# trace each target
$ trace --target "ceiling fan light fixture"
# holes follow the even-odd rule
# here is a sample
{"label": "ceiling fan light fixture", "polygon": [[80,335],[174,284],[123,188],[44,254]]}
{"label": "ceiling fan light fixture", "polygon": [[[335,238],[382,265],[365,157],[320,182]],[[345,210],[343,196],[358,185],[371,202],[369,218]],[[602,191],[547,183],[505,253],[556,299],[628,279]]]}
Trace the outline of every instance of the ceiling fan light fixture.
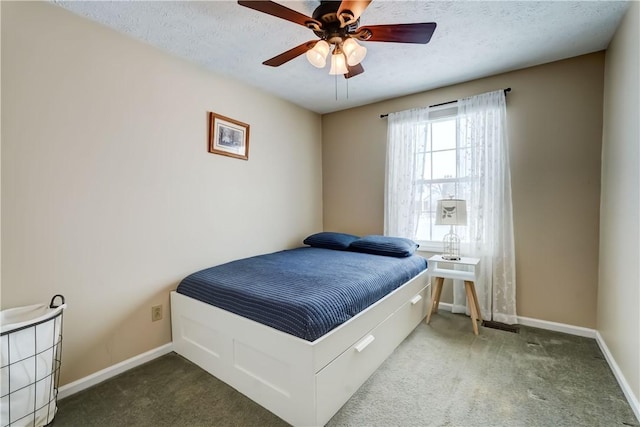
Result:
{"label": "ceiling fan light fixture", "polygon": [[314,67],[321,68],[326,67],[327,57],[331,53],[330,75],[343,74],[346,80],[365,72],[361,64],[368,51],[356,41],[425,44],[429,42],[437,26],[436,22],[427,22],[407,24],[386,24],[360,27],[360,17],[373,0],[346,0],[338,1],[320,0],[320,5],[315,8],[311,17],[271,0],[250,1],[246,0],[238,0],[238,5],[300,25],[313,31],[317,39],[307,41],[263,62],[267,66],[278,67],[304,54]]}
{"label": "ceiling fan light fixture", "polygon": [[342,52],[338,51],[337,53],[335,50],[331,56],[331,68],[329,74],[332,75],[346,74],[348,71],[346,64],[346,59]]}
{"label": "ceiling fan light fixture", "polygon": [[318,68],[323,68],[326,64],[326,58],[329,52],[330,48],[327,42],[323,40],[318,41],[314,47],[306,52],[306,56],[309,62],[314,66]]}
{"label": "ceiling fan light fixture", "polygon": [[343,44],[342,49],[346,58],[348,65],[353,66],[358,64],[366,57],[367,49],[356,42],[356,40],[350,37],[345,40]]}

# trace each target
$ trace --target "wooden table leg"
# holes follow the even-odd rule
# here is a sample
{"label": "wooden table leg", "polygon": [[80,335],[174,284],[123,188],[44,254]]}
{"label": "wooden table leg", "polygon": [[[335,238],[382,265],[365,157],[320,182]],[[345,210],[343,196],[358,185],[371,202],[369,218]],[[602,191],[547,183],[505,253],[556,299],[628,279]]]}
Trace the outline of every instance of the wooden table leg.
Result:
{"label": "wooden table leg", "polygon": [[436,288],[435,303],[433,306],[433,313],[437,313],[439,308],[439,304],[443,287],[444,278],[440,277],[436,278]]}
{"label": "wooden table leg", "polygon": [[440,277],[435,277],[435,284],[434,289],[432,293],[432,297],[431,306],[429,309],[426,321],[427,324],[429,324],[432,313],[437,313],[441,294],[444,280],[444,278]]}
{"label": "wooden table leg", "polygon": [[476,308],[477,317],[479,321],[483,321],[483,319],[482,315],[478,301],[478,297],[477,296],[474,282],[470,282],[475,304]]}
{"label": "wooden table leg", "polygon": [[473,293],[473,282],[465,281],[465,289],[467,297],[467,300],[470,311],[474,334],[478,336],[478,330],[477,321],[478,317],[477,310],[477,303]]}

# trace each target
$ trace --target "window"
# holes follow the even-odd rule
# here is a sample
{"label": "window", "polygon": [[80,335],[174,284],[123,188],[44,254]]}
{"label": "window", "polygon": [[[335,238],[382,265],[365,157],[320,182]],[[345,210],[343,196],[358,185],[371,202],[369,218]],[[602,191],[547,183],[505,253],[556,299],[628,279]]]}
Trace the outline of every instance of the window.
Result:
{"label": "window", "polygon": [[420,212],[417,225],[416,240],[424,242],[440,242],[449,231],[449,227],[435,225],[435,213],[437,200],[451,197],[459,197],[469,181],[469,175],[464,166],[469,158],[469,148],[464,147],[459,143],[457,135],[457,118],[450,115],[425,122],[418,135],[420,139],[415,155],[416,169],[423,172],[418,178],[416,195]]}

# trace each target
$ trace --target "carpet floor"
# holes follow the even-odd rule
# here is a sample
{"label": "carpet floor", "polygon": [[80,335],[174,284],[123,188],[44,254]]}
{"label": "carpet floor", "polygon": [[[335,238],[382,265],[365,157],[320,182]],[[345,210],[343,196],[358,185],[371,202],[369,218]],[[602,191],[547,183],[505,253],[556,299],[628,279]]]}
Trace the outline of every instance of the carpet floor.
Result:
{"label": "carpet floor", "polygon": [[[327,426],[510,426],[640,426],[595,340],[528,327],[520,327],[520,334],[482,327],[479,336],[473,335],[468,317],[440,311],[427,326],[423,321],[329,422]],[[287,426],[285,422],[179,355],[171,353],[60,401],[53,427],[76,426]]]}

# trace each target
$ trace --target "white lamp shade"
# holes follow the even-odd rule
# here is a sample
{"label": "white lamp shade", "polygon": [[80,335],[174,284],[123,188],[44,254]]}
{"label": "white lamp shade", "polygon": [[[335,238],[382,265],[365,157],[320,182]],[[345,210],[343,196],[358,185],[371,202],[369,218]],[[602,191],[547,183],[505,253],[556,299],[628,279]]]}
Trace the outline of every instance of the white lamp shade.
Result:
{"label": "white lamp shade", "polygon": [[365,57],[367,52],[366,48],[358,44],[355,39],[349,38],[343,42],[343,51],[347,59],[347,63],[351,66],[359,64]]}
{"label": "white lamp shade", "polygon": [[466,201],[458,199],[444,199],[439,201],[438,199],[436,211],[436,225],[466,225],[467,219]]}
{"label": "white lamp shade", "polygon": [[346,64],[346,60],[345,56],[341,53],[336,53],[334,52],[331,56],[331,68],[329,74],[331,75],[342,74],[346,74],[348,71]]}
{"label": "white lamp shade", "polygon": [[323,40],[318,41],[314,47],[306,52],[306,56],[309,62],[314,66],[318,68],[323,68],[326,64],[326,58],[329,52],[330,48],[327,42]]}

